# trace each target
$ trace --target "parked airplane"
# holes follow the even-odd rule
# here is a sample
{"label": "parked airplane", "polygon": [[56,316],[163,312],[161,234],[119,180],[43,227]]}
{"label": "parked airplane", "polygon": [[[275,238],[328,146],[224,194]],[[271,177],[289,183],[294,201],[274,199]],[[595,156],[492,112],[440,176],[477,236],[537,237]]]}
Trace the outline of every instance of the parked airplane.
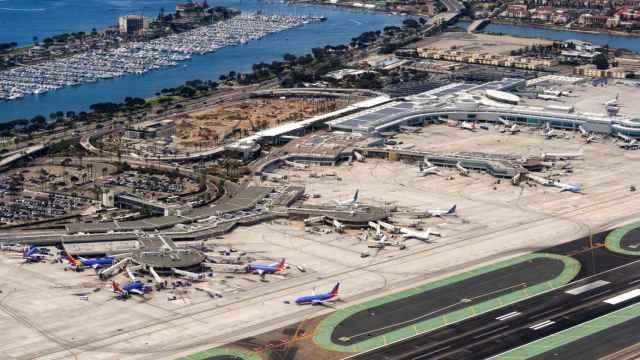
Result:
{"label": "parked airplane", "polygon": [[471,123],[464,121],[460,123],[460,128],[466,130],[472,131],[476,131],[477,127],[478,126],[474,123]]}
{"label": "parked airplane", "polygon": [[359,200],[358,198],[359,194],[359,190],[356,190],[355,194],[354,195],[351,199],[347,200],[339,201],[341,200],[335,201],[338,206],[356,206],[359,204]]}
{"label": "parked airplane", "polygon": [[518,126],[518,124],[514,124],[509,128],[508,132],[512,135],[520,132],[520,130]]}
{"label": "parked airplane", "polygon": [[359,152],[355,151],[354,150],[354,155],[356,160],[359,162],[364,162],[365,157],[364,156],[364,155]]}
{"label": "parked airplane", "polygon": [[320,305],[326,302],[331,302],[337,300],[339,295],[339,289],[340,283],[337,283],[330,292],[325,293],[315,294],[315,290],[313,295],[305,296],[300,297],[295,300],[296,304],[301,305],[311,304],[312,305]]}
{"label": "parked airplane", "polygon": [[266,264],[252,263],[247,266],[247,271],[250,273],[257,274],[263,277],[268,274],[282,273],[285,269],[285,260],[284,258],[279,262],[270,264]]}
{"label": "parked airplane", "polygon": [[429,162],[425,160],[425,163],[428,164],[426,168],[424,167],[423,163],[419,163],[419,168],[417,174],[418,176],[422,176],[423,177],[430,174],[439,175],[441,174],[439,168],[430,164]]}
{"label": "parked airplane", "polygon": [[116,281],[112,281],[112,291],[116,294],[116,298],[121,300],[125,300],[131,297],[131,295],[138,295],[142,296],[152,291],[152,287],[150,285],[146,285],[140,281],[136,280],[129,283],[121,287]]}
{"label": "parked airplane", "polygon": [[37,247],[29,245],[24,248],[22,255],[23,259],[28,263],[32,263],[44,261],[44,259],[48,256],[48,252],[44,249]]}
{"label": "parked airplane", "polygon": [[411,238],[427,242],[428,241],[430,240],[431,235],[437,236],[441,235],[440,234],[432,232],[430,227],[425,231],[418,231],[405,228],[401,228],[400,231],[403,234],[401,235],[403,239],[409,239]]}
{"label": "parked airplane", "polygon": [[332,224],[334,227],[336,232],[341,233],[339,232],[343,232],[345,227],[344,224],[339,221],[335,219],[332,220]]}
{"label": "parked airplane", "polygon": [[452,216],[456,216],[457,214],[457,205],[454,204],[451,208],[444,210],[446,209],[436,209],[430,210],[432,209],[427,209],[426,212],[429,216],[434,217]]}
{"label": "parked airplane", "polygon": [[378,251],[383,249],[388,246],[396,246],[400,248],[401,250],[406,248],[406,246],[405,245],[398,242],[394,242],[388,241],[386,235],[382,234],[382,236],[380,236],[378,240],[369,240],[370,244],[367,246],[370,248],[378,249]]}
{"label": "parked airplane", "polygon": [[575,193],[581,193],[582,191],[581,184],[565,184],[558,181],[557,181],[553,183],[553,186],[560,188],[560,192],[564,192],[567,191]]}
{"label": "parked airplane", "polygon": [[24,245],[16,244],[0,244],[0,250],[3,251],[8,251],[13,252],[22,253],[25,251],[25,247]]}
{"label": "parked airplane", "polygon": [[585,143],[588,144],[592,142],[595,142],[599,140],[599,138],[595,135],[590,135],[585,139]]}
{"label": "parked airplane", "polygon": [[90,267],[95,269],[99,269],[105,267],[113,265],[115,262],[115,258],[110,256],[92,259],[88,259],[81,257],[77,259],[70,255],[66,256],[70,268],[77,270]]}

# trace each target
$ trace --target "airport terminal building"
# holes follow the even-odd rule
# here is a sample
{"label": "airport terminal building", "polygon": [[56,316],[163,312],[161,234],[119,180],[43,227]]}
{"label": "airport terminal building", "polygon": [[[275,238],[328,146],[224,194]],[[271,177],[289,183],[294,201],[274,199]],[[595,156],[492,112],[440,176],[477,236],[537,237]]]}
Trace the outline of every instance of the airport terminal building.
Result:
{"label": "airport terminal building", "polygon": [[586,131],[604,134],[622,134],[634,137],[640,137],[640,120],[621,116],[574,112],[573,108],[550,105],[539,107],[517,105],[519,97],[507,92],[522,87],[525,80],[504,78],[505,79],[480,85],[457,83],[450,84],[427,92],[404,98],[391,100],[383,104],[327,122],[331,130],[371,133],[399,130],[401,126],[419,126],[429,123],[448,121],[488,122],[498,124],[518,124],[532,126],[543,126],[548,123],[551,127],[566,130],[577,130],[581,126]]}

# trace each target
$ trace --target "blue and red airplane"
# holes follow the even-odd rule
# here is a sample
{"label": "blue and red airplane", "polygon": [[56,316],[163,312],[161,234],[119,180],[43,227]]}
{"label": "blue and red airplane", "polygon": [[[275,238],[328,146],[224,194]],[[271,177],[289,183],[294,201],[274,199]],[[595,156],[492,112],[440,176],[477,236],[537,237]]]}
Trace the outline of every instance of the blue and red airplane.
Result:
{"label": "blue and red airplane", "polygon": [[110,266],[114,264],[116,258],[107,256],[107,257],[96,258],[92,259],[88,259],[80,257],[77,259],[70,255],[66,257],[70,267],[76,270],[80,270],[84,268],[90,268],[98,269],[106,266]]}
{"label": "blue and red airplane", "polygon": [[249,264],[247,268],[248,272],[259,275],[262,277],[267,274],[272,274],[284,272],[285,268],[285,259],[283,258],[280,262],[269,264],[265,264],[253,263]]}
{"label": "blue and red airplane", "polygon": [[146,285],[138,280],[129,283],[121,286],[116,282],[112,280],[112,289],[115,294],[117,299],[124,300],[130,298],[132,294],[135,295],[140,295],[142,296],[152,291],[152,287],[150,285]]}
{"label": "blue and red airplane", "polygon": [[314,305],[320,305],[326,302],[330,302],[338,300],[339,287],[340,285],[339,281],[333,288],[330,292],[318,294],[314,294],[309,296],[304,296],[300,297],[295,300],[296,304],[301,305],[305,305],[309,304]]}
{"label": "blue and red airplane", "polygon": [[34,246],[29,245],[24,248],[22,255],[23,259],[28,263],[40,262],[43,261],[48,254],[48,252],[44,249],[39,248]]}

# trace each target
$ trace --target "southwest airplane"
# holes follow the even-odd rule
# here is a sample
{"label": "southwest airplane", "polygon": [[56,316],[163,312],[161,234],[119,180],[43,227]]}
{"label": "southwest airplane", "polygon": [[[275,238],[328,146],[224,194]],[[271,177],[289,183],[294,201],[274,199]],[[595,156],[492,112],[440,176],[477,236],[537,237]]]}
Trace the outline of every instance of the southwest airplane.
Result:
{"label": "southwest airplane", "polygon": [[104,257],[92,259],[88,259],[80,257],[77,259],[70,255],[67,255],[67,259],[69,266],[77,270],[90,267],[96,269],[98,269],[106,266],[110,266],[114,264],[116,258],[110,257]]}
{"label": "southwest airplane", "polygon": [[42,251],[44,250],[37,247],[33,246],[28,245],[30,246],[25,247],[22,254],[23,259],[28,263],[40,262],[44,260],[44,259],[47,255]]}
{"label": "southwest airplane", "polygon": [[285,260],[284,258],[279,262],[270,264],[266,264],[252,263],[248,265],[248,272],[259,275],[262,277],[267,274],[271,274],[280,273],[285,270]]}
{"label": "southwest airplane", "polygon": [[116,298],[123,300],[129,298],[133,294],[142,296],[147,293],[151,292],[151,287],[145,284],[138,280],[129,283],[121,287],[119,284],[112,280],[112,289],[115,294],[116,292]]}
{"label": "southwest airplane", "polygon": [[339,289],[340,283],[337,283],[331,291],[326,293],[316,294],[314,293],[313,295],[300,297],[295,300],[296,304],[301,305],[305,305],[309,304],[314,305],[320,305],[326,302],[331,302],[337,300],[338,296]]}

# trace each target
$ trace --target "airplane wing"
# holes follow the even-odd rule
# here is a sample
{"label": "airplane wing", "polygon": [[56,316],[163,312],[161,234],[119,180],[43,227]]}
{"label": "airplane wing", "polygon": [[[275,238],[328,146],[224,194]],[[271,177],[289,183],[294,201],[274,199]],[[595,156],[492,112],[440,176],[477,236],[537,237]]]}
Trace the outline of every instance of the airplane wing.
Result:
{"label": "airplane wing", "polygon": [[144,294],[141,290],[137,289],[133,289],[129,290],[130,293],[138,295],[144,295]]}
{"label": "airplane wing", "polygon": [[256,273],[261,276],[263,276],[265,273],[265,271],[261,269],[257,269],[259,270],[256,270]]}

